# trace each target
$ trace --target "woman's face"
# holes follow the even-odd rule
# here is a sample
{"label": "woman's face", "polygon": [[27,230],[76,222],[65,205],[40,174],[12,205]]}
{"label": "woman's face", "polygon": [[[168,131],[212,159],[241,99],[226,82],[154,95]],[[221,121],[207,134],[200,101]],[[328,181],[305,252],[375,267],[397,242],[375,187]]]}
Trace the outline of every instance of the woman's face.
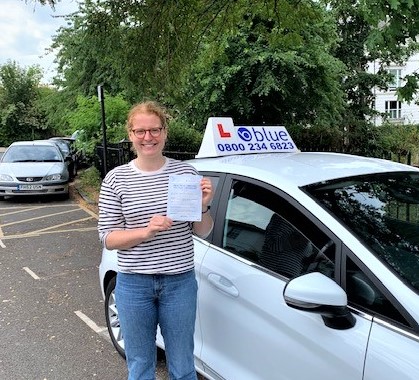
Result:
{"label": "woman's face", "polygon": [[142,113],[138,113],[133,116],[131,125],[131,129],[129,133],[129,138],[133,145],[139,157],[153,157],[162,155],[167,135],[167,131],[161,125],[160,119],[156,114]]}

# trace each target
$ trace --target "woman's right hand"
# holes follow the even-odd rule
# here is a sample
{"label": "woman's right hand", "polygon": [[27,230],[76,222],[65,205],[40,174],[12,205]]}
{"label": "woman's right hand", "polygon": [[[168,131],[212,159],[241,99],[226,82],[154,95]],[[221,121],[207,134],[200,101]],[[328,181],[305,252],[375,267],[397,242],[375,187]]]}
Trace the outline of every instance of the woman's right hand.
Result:
{"label": "woman's right hand", "polygon": [[150,220],[146,228],[147,229],[147,233],[148,239],[151,239],[155,237],[158,232],[167,230],[171,228],[173,221],[169,218],[166,216],[158,215],[154,215]]}

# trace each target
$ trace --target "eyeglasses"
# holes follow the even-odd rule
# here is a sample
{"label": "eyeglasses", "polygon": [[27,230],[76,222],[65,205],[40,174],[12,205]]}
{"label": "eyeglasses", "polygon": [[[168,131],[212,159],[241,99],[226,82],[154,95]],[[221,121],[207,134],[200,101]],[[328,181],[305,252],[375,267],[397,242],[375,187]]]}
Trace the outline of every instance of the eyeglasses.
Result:
{"label": "eyeglasses", "polygon": [[155,128],[144,130],[146,129],[139,129],[133,130],[132,128],[131,132],[138,138],[144,138],[146,134],[146,132],[149,132],[152,137],[158,137],[161,135],[161,131],[165,128],[163,127],[159,127],[161,128]]}

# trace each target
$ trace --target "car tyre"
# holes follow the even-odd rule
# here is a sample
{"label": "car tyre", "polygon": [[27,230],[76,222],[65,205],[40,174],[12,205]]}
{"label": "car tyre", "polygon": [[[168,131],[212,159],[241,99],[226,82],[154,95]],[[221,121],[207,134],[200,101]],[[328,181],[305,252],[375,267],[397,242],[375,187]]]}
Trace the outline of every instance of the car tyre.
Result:
{"label": "car tyre", "polygon": [[116,276],[114,276],[109,282],[106,289],[105,298],[105,311],[107,328],[112,342],[114,346],[120,355],[125,358],[124,342],[120,326],[119,318],[115,300],[115,296]]}

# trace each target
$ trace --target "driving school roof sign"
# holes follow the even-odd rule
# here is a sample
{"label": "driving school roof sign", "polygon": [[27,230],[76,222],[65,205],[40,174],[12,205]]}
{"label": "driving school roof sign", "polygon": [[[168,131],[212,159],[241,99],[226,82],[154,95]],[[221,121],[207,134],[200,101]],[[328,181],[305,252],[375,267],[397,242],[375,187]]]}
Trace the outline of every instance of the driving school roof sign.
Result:
{"label": "driving school roof sign", "polygon": [[273,152],[294,152],[299,151],[284,126],[234,126],[232,118],[220,117],[211,117],[208,120],[201,146],[196,158],[223,156],[238,154],[249,154]]}

